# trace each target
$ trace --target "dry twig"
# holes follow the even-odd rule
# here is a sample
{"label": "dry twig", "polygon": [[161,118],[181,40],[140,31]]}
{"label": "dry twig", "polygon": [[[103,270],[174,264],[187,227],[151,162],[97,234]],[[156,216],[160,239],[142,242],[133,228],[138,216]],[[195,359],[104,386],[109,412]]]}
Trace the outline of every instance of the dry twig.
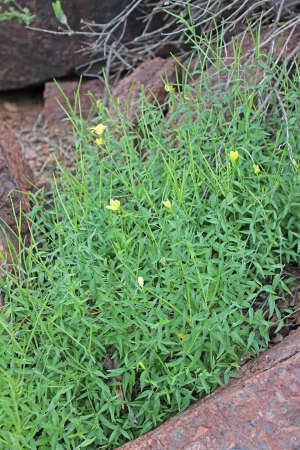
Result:
{"label": "dry twig", "polygon": [[[259,25],[274,24],[274,31],[269,35],[269,40],[274,42],[275,37],[280,33],[299,24],[300,16],[297,11],[297,2],[293,0],[242,0],[196,0],[184,1],[180,0],[160,1],[146,0],[132,0],[128,6],[106,24],[97,24],[82,20],[82,28],[79,32],[69,29],[57,31],[51,30],[39,30],[60,35],[77,35],[83,38],[81,52],[88,57],[88,63],[78,66],[77,71],[83,75],[97,77],[104,82],[101,67],[105,66],[104,74],[109,84],[114,80],[114,85],[124,70],[130,72],[147,59],[162,55],[166,56],[171,51],[178,56],[187,57],[191,52],[191,47],[187,33],[187,23],[192,23],[193,29],[199,34],[212,35],[212,44],[216,44],[221,32],[225,41],[229,41],[231,37],[245,30],[250,22],[253,29]],[[143,23],[143,30],[135,39],[129,40],[126,35],[129,19],[133,17]],[[270,48],[270,58],[273,52],[274,43]]]}

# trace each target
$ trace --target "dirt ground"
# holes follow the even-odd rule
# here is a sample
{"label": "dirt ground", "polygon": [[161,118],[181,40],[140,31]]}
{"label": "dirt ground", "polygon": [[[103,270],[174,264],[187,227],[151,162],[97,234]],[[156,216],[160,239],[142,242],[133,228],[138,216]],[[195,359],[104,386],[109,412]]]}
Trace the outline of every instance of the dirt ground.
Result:
{"label": "dirt ground", "polygon": [[61,121],[54,123],[49,126],[43,116],[43,111],[44,101],[43,96],[44,86],[38,86],[38,87],[12,91],[0,92],[0,118],[11,126],[34,173],[36,184],[39,186],[50,180],[57,167],[56,159],[62,164],[68,167],[72,166],[74,162],[74,140],[69,127],[65,127],[65,122]]}
{"label": "dirt ground", "polygon": [[6,121],[15,129],[20,129],[24,127],[33,126],[37,119],[43,108],[43,86],[40,87],[23,89],[24,90],[17,90],[2,92],[0,92],[0,110],[2,113],[2,119]]}

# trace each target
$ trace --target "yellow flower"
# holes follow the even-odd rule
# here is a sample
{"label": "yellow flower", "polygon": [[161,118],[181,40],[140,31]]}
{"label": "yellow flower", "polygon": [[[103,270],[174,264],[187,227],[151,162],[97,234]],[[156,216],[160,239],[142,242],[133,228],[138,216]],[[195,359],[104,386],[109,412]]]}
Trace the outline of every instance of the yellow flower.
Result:
{"label": "yellow flower", "polygon": [[165,91],[171,93],[175,91],[173,90],[175,90],[173,86],[168,84],[165,84],[164,89],[165,87]]}
{"label": "yellow flower", "polygon": [[257,164],[253,164],[253,168],[256,175],[258,175],[260,172],[261,171],[258,165]]}
{"label": "yellow flower", "polygon": [[234,162],[238,159],[239,155],[238,151],[230,151],[230,154],[229,155],[231,160]]}
{"label": "yellow flower", "polygon": [[180,339],[184,339],[185,338],[185,334],[181,333],[177,333],[177,335]]}
{"label": "yellow flower", "polygon": [[103,136],[101,136],[95,139],[95,142],[97,145],[101,145],[103,141]]}
{"label": "yellow flower", "polygon": [[146,370],[146,368],[142,361],[139,361],[138,364],[143,370]]}
{"label": "yellow flower", "polygon": [[90,130],[94,133],[95,133],[100,136],[101,136],[106,128],[106,126],[101,123],[100,123],[95,127],[91,127]]}
{"label": "yellow flower", "polygon": [[138,277],[138,282],[139,286],[143,289],[144,285],[144,281],[143,277],[139,276],[141,277]]}
{"label": "yellow flower", "polygon": [[120,201],[118,200],[111,199],[110,201],[110,205],[106,205],[106,208],[112,210],[112,211],[116,211],[119,210],[120,206]]}
{"label": "yellow flower", "polygon": [[298,167],[298,165],[295,159],[292,160],[292,161],[295,168],[297,169]]}
{"label": "yellow flower", "polygon": [[162,202],[165,207],[169,209],[171,209],[172,206],[170,201],[169,200],[168,198],[167,200]]}

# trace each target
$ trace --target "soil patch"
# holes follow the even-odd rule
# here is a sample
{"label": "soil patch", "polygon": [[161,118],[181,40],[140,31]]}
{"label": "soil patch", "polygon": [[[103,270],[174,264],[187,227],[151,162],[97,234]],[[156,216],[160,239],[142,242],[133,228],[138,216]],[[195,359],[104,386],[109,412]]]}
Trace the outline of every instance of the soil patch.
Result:
{"label": "soil patch", "polygon": [[41,186],[50,181],[57,167],[57,161],[68,167],[72,166],[74,159],[74,140],[70,128],[66,126],[66,122],[61,120],[54,122],[49,125],[43,116],[44,98],[43,100],[44,86],[39,86],[34,88],[30,88],[5,92],[0,92],[0,103],[1,119],[11,127],[17,138],[20,144],[25,157],[29,163],[34,175],[37,186]]}

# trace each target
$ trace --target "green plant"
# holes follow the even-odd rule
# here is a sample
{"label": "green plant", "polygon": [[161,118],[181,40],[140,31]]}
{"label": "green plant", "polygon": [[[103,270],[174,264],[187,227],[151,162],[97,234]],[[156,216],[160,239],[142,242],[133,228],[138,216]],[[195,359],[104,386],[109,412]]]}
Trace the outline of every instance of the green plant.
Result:
{"label": "green plant", "polygon": [[59,0],[55,1],[57,2],[52,2],[52,7],[54,11],[56,17],[59,21],[62,24],[67,26],[68,23],[67,18],[61,6],[61,4]]}
{"label": "green plant", "polygon": [[4,3],[6,5],[11,4],[14,6],[9,6],[9,8],[4,10],[0,5],[0,22],[5,21],[11,20],[16,18],[19,22],[20,23],[25,23],[25,25],[29,25],[34,19],[34,15],[32,15],[27,7],[20,7],[18,3],[16,1],[12,0],[0,0],[0,3]]}
{"label": "green plant", "polygon": [[[5,282],[0,279],[5,299],[3,310],[10,313],[9,323],[1,314],[0,353],[0,442],[3,447],[29,449],[113,448],[157,426],[195,400],[227,382],[243,357],[257,354],[268,345],[268,318],[275,312],[280,320],[276,301],[282,289],[287,289],[280,276],[284,263],[299,263],[299,135],[297,126],[300,118],[297,65],[293,82],[286,76],[278,89],[288,126],[288,136],[279,108],[274,104],[262,112],[255,105],[256,86],[241,86],[238,77],[222,99],[209,90],[209,81],[203,72],[200,83],[178,82],[175,90],[168,86],[170,118],[165,118],[161,106],[149,104],[142,93],[136,107],[140,114],[137,130],[127,120],[123,113],[116,119],[109,118],[103,105],[99,103],[94,127],[81,117],[79,90],[76,94],[75,108],[65,112],[75,128],[78,163],[74,174],[62,167],[50,195],[38,190],[32,197],[34,205],[28,217],[32,244],[16,255],[20,264],[12,267]],[[267,293],[266,310],[255,302],[261,292]],[[210,107],[206,107],[209,95]]]}

